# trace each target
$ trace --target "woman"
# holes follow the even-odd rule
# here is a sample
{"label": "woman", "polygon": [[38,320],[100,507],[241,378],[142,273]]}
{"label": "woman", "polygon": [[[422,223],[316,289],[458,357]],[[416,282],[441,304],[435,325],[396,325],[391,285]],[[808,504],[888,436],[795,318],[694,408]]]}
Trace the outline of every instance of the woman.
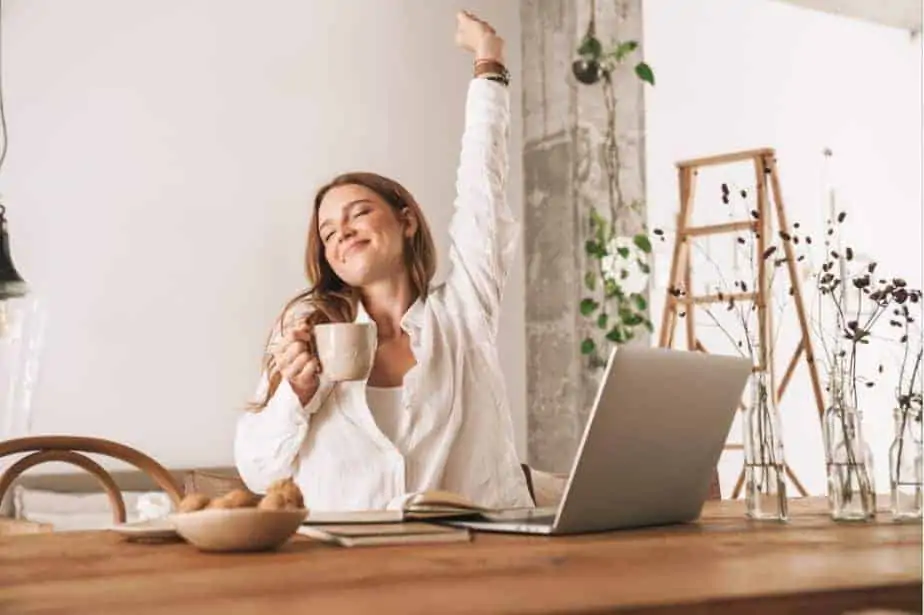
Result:
{"label": "woman", "polygon": [[[502,40],[487,23],[464,11],[457,16],[456,44],[474,54],[473,77],[469,85],[454,215],[450,227],[452,268],[444,285],[429,288],[436,267],[433,241],[421,209],[410,194],[396,182],[370,173],[345,174],[318,190],[307,244],[306,267],[312,288],[289,303],[270,337],[256,405],[240,418],[235,441],[236,465],[248,488],[260,494],[276,479],[292,476],[303,492],[307,507],[319,510],[355,510],[384,508],[409,493],[433,489],[452,491],[488,507],[533,506],[526,480],[514,450],[512,425],[496,345],[499,310],[507,271],[514,256],[517,227],[505,200],[509,119],[509,97]],[[368,382],[327,382],[313,349],[312,326],[325,321],[375,322],[379,341]]]}

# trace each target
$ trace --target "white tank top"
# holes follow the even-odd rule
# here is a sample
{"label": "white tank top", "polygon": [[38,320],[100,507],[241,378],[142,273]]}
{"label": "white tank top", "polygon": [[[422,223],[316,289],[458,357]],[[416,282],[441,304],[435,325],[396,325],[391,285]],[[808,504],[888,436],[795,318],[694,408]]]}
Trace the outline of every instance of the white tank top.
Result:
{"label": "white tank top", "polygon": [[403,386],[386,388],[367,385],[366,390],[367,401],[375,421],[381,432],[398,448],[402,450],[401,442],[408,429],[407,421],[409,417],[408,413],[404,412],[403,397]]}

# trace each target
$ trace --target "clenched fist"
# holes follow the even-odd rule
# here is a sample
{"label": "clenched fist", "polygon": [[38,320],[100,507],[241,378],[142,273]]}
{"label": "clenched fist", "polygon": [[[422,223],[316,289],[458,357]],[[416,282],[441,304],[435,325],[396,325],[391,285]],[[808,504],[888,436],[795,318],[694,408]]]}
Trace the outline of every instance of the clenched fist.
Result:
{"label": "clenched fist", "polygon": [[457,27],[455,37],[456,44],[462,48],[475,54],[476,60],[491,60],[503,63],[504,40],[497,35],[494,28],[468,11],[460,11],[457,15]]}

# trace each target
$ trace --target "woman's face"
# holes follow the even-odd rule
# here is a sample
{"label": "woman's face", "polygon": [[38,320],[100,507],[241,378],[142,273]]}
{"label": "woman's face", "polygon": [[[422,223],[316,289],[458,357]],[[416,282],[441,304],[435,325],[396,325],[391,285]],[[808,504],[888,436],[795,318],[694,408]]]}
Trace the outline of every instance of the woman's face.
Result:
{"label": "woman's face", "polygon": [[352,287],[360,287],[385,279],[406,274],[404,255],[405,240],[413,235],[416,230],[416,221],[409,211],[397,212],[374,191],[361,185],[342,185],[330,189],[321,201],[317,214],[318,229],[326,259],[339,278]]}

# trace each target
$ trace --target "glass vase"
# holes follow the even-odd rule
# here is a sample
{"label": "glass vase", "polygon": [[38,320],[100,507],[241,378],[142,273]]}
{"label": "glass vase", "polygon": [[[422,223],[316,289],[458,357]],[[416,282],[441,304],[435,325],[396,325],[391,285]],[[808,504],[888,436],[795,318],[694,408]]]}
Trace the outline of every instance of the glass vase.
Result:
{"label": "glass vase", "polygon": [[861,419],[852,402],[854,398],[848,394],[841,394],[835,387],[831,403],[825,412],[824,427],[828,499],[832,518],[839,521],[867,521],[875,518],[876,510],[871,464],[872,460],[870,449],[864,440]]}
{"label": "glass vase", "polygon": [[924,447],[922,447],[922,407],[907,406],[897,408],[894,412],[895,435],[889,451],[891,510],[894,520],[922,520],[922,478],[924,478]]}
{"label": "glass vase", "polygon": [[[0,301],[0,440],[26,436],[31,433],[33,405],[32,401],[38,381],[40,362],[43,353],[46,318],[43,300],[34,294]],[[4,462],[0,461],[0,472]]]}
{"label": "glass vase", "polygon": [[743,418],[745,466],[745,491],[747,515],[753,519],[786,521],[788,513],[782,429],[777,407],[765,372],[758,372],[753,376],[751,405],[745,410]]}

